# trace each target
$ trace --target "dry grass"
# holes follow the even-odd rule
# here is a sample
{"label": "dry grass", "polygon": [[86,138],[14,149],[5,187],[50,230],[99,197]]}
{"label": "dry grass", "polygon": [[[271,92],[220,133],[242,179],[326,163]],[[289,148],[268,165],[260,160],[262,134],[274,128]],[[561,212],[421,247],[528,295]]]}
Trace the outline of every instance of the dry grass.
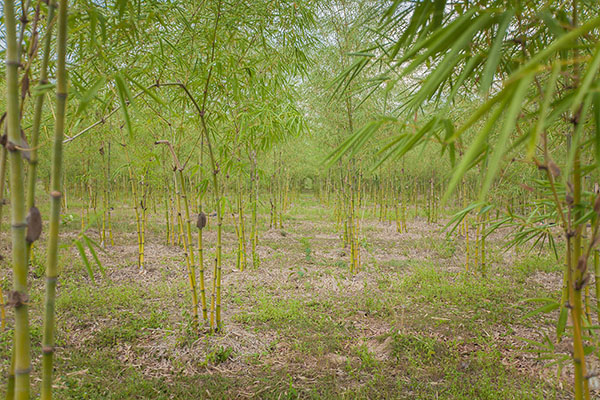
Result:
{"label": "dry grass", "polygon": [[[438,224],[428,224],[420,219],[410,222],[408,234],[398,234],[393,225],[372,220],[363,221],[362,271],[353,277],[347,273],[348,256],[332,222],[314,217],[317,206],[304,197],[302,204],[293,208],[285,228],[261,231],[260,268],[234,271],[235,235],[226,231],[223,277],[224,331],[213,335],[195,332],[189,315],[190,299],[182,248],[164,245],[164,235],[150,234],[147,241],[145,270],[140,272],[136,266],[137,249],[135,232],[115,231],[115,244],[99,254],[108,274],[106,280],[97,275],[97,285],[93,287],[73,249],[63,253],[64,270],[59,291],[59,321],[57,385],[59,397],[74,398],[86,392],[86,398],[294,398],[299,397],[420,398],[526,398],[569,397],[560,387],[569,385],[567,380],[555,381],[553,368],[548,368],[534,355],[522,351],[526,346],[521,337],[538,341],[543,333],[551,331],[550,319],[539,318],[524,321],[519,318],[527,309],[520,300],[526,296],[556,294],[561,273],[532,269],[515,289],[502,286],[518,280],[508,267],[520,262],[518,256],[499,252],[503,235],[493,236],[488,243],[492,261],[486,279],[464,274],[464,241],[459,236],[449,243]],[[32,276],[32,324],[39,331],[33,334],[34,351],[39,352],[42,280]],[[204,232],[207,287],[211,286],[215,232],[212,226]],[[76,235],[77,221],[63,229],[72,240]],[[0,254],[7,254],[7,236],[2,232]],[[3,368],[7,368],[8,350],[2,350]],[[154,231],[160,231],[159,218],[152,221]],[[8,271],[3,282],[6,289],[10,276]],[[8,331],[2,340],[10,344]],[[132,389],[140,395],[127,395]],[[480,297],[469,295],[474,290]]]}

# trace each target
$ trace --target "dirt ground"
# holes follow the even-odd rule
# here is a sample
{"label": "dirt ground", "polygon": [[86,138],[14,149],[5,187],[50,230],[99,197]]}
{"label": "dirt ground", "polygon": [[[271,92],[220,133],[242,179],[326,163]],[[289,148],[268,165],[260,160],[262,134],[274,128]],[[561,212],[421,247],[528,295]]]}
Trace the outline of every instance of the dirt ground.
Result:
{"label": "dirt ground", "polygon": [[[93,283],[71,241],[78,237],[77,210],[71,210],[76,219],[63,225],[62,269],[57,304],[56,394],[58,398],[97,399],[151,398],[164,399],[219,398],[270,398],[527,399],[569,398],[570,371],[568,338],[556,345],[554,330],[555,313],[524,318],[536,305],[527,298],[560,298],[561,266],[549,251],[504,250],[507,232],[497,232],[488,238],[485,272],[472,261],[466,272],[465,238],[456,232],[448,238],[441,223],[428,223],[420,215],[409,220],[407,233],[398,233],[394,223],[381,222],[368,211],[361,223],[361,271],[350,275],[348,250],[344,248],[331,211],[306,194],[287,211],[284,228],[268,229],[267,216],[262,216],[259,247],[260,265],[255,268],[250,259],[245,271],[235,270],[235,230],[226,219],[223,264],[223,330],[210,335],[206,323],[195,329],[183,248],[166,244],[164,227],[159,214],[150,216],[144,270],[137,267],[137,235],[126,208],[115,213],[115,245],[98,252],[105,274],[95,265]],[[34,386],[39,384],[44,247],[36,248],[31,270],[31,314]],[[204,230],[206,283],[210,301],[216,232],[213,222]],[[12,314],[7,310],[7,328],[0,334],[2,367],[6,372],[10,357]],[[9,237],[2,229],[0,254],[4,255],[2,287],[6,295],[12,278],[8,267]],[[92,226],[86,235],[98,241],[98,230]],[[551,361],[564,359],[561,371]]]}

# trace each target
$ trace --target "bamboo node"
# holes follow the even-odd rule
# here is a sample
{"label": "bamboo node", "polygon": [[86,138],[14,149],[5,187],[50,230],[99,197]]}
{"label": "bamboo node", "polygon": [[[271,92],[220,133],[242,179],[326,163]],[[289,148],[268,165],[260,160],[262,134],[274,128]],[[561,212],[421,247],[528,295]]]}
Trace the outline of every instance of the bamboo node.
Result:
{"label": "bamboo node", "polygon": [[30,367],[22,369],[15,369],[15,376],[20,375],[28,375],[30,374],[32,370],[31,365]]}
{"label": "bamboo node", "polygon": [[55,347],[53,346],[43,346],[42,349],[42,353],[45,354],[53,354],[55,350]]}
{"label": "bamboo node", "polygon": [[575,289],[578,290],[578,291],[583,289],[589,282],[589,275],[585,275],[582,279],[575,284]]}
{"label": "bamboo node", "polygon": [[586,271],[587,267],[587,261],[585,256],[581,256],[578,261],[577,268],[577,269],[583,273]]}
{"label": "bamboo node", "polygon": [[50,196],[54,199],[59,199],[62,195],[63,194],[59,191],[54,190],[50,192]]}
{"label": "bamboo node", "polygon": [[6,147],[7,151],[14,152],[18,150],[18,146],[13,142],[9,140],[7,140],[5,144],[5,149]]}
{"label": "bamboo node", "polygon": [[7,307],[13,307],[17,308],[28,304],[29,300],[29,296],[26,293],[17,291],[12,291],[8,293],[8,298],[6,304]]}

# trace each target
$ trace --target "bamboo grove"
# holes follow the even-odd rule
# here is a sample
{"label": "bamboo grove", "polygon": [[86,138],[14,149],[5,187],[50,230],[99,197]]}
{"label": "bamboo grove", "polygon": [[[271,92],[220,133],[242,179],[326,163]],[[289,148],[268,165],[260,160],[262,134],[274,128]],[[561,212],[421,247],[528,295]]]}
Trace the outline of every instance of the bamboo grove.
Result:
{"label": "bamboo grove", "polygon": [[[556,320],[552,345],[568,342],[573,356],[555,361],[562,367],[571,363],[574,398],[590,399],[594,389],[590,360],[600,359],[600,341],[597,332],[600,315],[600,177],[599,10],[593,3],[581,0],[544,2],[487,1],[476,4],[438,0],[377,2],[371,1],[163,1],[117,0],[113,2],[4,0],[1,30],[3,59],[0,171],[0,227],[10,240],[11,256],[1,255],[2,274],[12,278],[12,290],[0,294],[2,330],[12,331],[11,357],[6,386],[6,399],[52,398],[55,366],[57,303],[65,254],[77,254],[91,285],[110,279],[100,255],[122,245],[135,246],[137,275],[151,274],[156,262],[148,247],[157,242],[182,256],[187,292],[175,299],[198,338],[226,334],[229,311],[223,307],[228,271],[261,271],[266,253],[263,235],[287,230],[295,204],[308,192],[321,209],[331,211],[341,252],[341,268],[352,279],[360,279],[374,256],[365,233],[366,221],[374,220],[398,237],[409,236],[416,225],[426,223],[446,232],[446,241],[463,247],[461,272],[485,280],[491,264],[488,237],[502,231],[508,250],[552,252],[562,267],[561,299],[546,299],[526,317],[550,312]],[[31,343],[30,298],[32,268],[43,256],[44,292],[41,343]],[[229,234],[236,239],[234,247],[224,244]],[[66,237],[61,230],[77,225]],[[538,354],[549,352],[539,342]]]}

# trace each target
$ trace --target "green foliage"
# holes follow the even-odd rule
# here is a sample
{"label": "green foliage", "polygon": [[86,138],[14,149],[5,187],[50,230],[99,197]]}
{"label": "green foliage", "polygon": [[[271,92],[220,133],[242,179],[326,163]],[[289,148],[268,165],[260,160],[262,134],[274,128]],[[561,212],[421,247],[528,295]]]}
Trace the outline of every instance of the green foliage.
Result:
{"label": "green foliage", "polygon": [[300,243],[302,244],[304,253],[305,259],[306,262],[311,263],[313,262],[312,251],[311,243],[310,242],[310,238],[306,237],[302,237],[301,239],[300,237]]}
{"label": "green foliage", "polygon": [[231,347],[219,346],[218,348],[209,352],[206,356],[206,365],[217,365],[225,362],[230,359],[234,352]]}

